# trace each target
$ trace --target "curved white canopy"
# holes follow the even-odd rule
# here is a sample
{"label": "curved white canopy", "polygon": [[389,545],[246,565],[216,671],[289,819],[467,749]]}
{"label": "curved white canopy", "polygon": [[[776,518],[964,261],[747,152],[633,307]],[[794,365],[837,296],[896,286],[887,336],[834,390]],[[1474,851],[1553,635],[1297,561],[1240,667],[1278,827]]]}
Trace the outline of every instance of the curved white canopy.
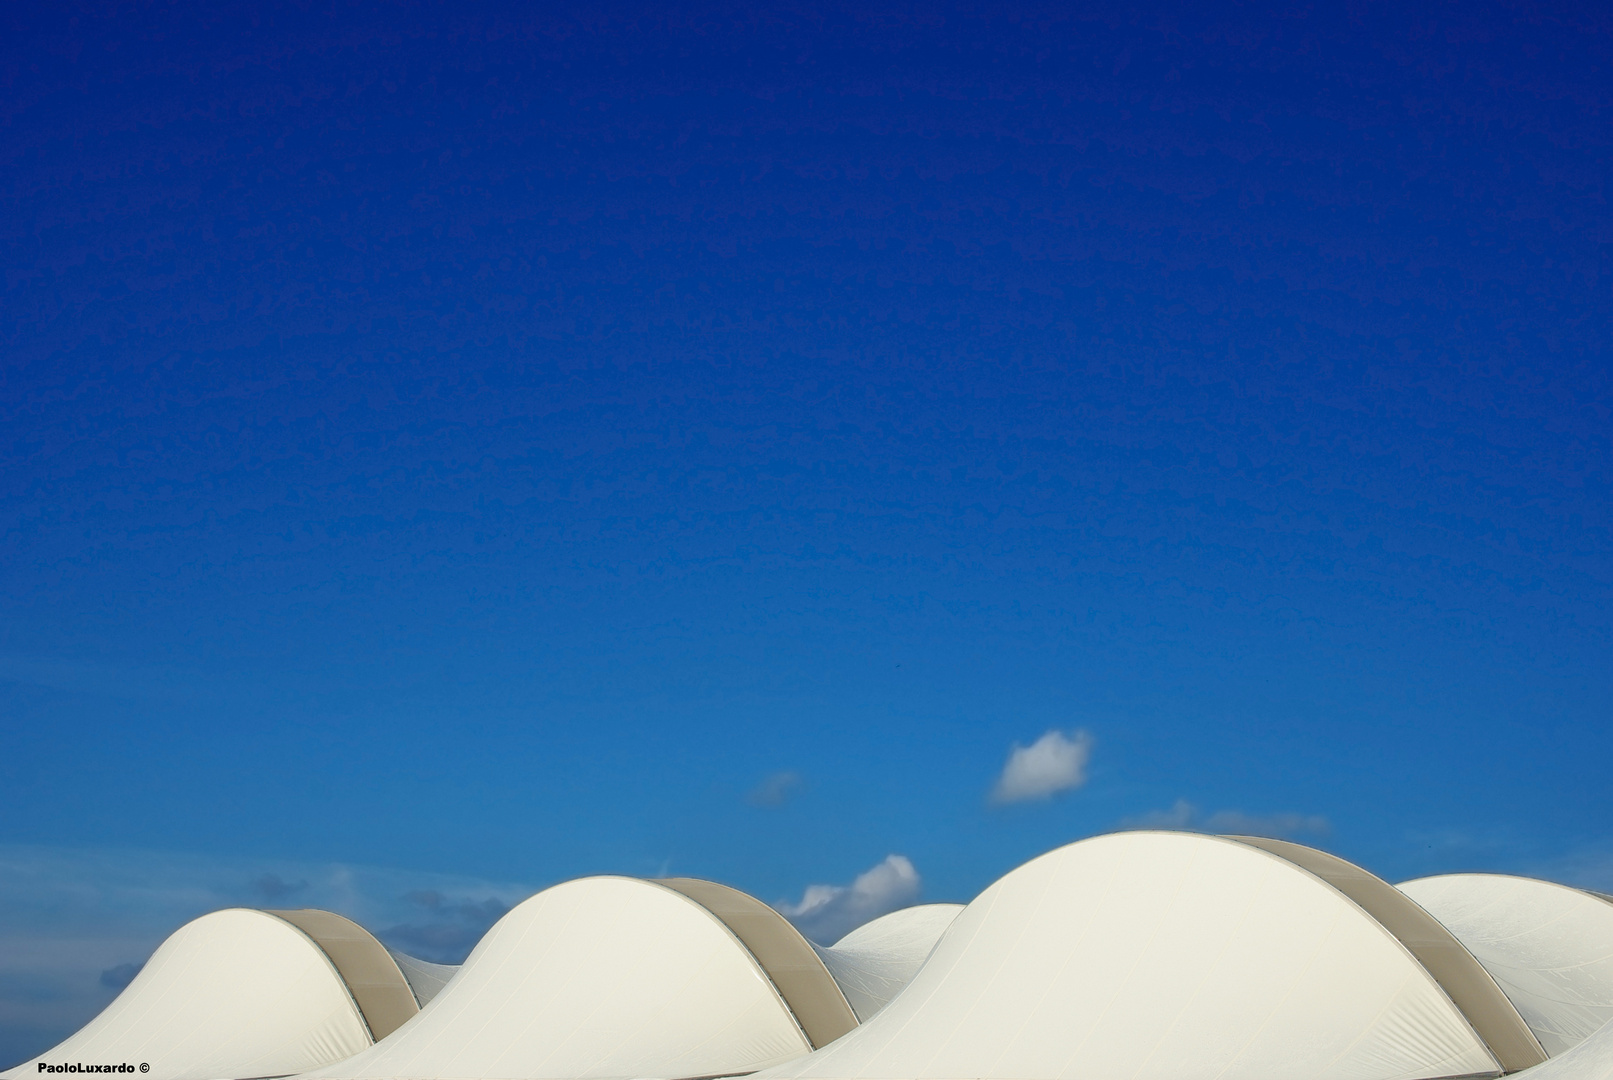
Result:
{"label": "curved white canopy", "polygon": [[1453,874],[1416,879],[1397,886],[1447,927],[1493,976],[1551,1056],[1564,1054],[1613,1019],[1613,903],[1580,890],[1534,879],[1494,874]]}
{"label": "curved white canopy", "polygon": [[960,913],[908,987],[868,1022],[825,1048],[761,1074],[768,1078],[835,1080],[953,1080],[970,1077],[1009,1077],[1019,1080],[1387,1080],[1499,1074],[1500,1066],[1459,1010],[1399,940],[1338,889],[1282,857],[1237,841],[1200,835],[1136,832],[1098,837],[1056,850],[1006,875]]}
{"label": "curved white canopy", "polygon": [[1495,980],[1441,923],[1394,886],[1337,856],[1288,841],[1262,837],[1234,836],[1235,840],[1266,850],[1295,864],[1333,886],[1396,937],[1433,978],[1475,1030],[1505,1072],[1516,1072],[1544,1062],[1549,1056]]}
{"label": "curved white canopy", "polygon": [[656,879],[654,883],[681,893],[719,919],[749,953],[777,991],[813,1049],[826,1044],[857,1025],[857,1018],[843,993],[808,940],[777,910],[740,890],[708,880],[681,877]]}
{"label": "curved white canopy", "polygon": [[855,1012],[858,1021],[866,1021],[897,995],[912,979],[963,907],[958,904],[919,905],[892,912],[853,930],[830,947],[814,947]]}
{"label": "curved white canopy", "polygon": [[39,1062],[150,1065],[142,1080],[217,1080],[296,1073],[344,1058],[372,1045],[365,1019],[329,957],[310,937],[280,917],[256,910],[230,909],[208,914],[181,927],[160,946],[129,986],[87,1026],[44,1055],[0,1075],[10,1080],[37,1077]]}
{"label": "curved white canopy", "polygon": [[393,950],[388,950],[407,982],[409,988],[418,1002],[422,1007],[435,997],[459,969],[459,965],[446,965],[433,963]]}
{"label": "curved white canopy", "polygon": [[1512,1075],[1519,1080],[1613,1080],[1613,1022],[1610,1022],[1578,1044],[1542,1064]]}
{"label": "curved white canopy", "polygon": [[596,876],[554,886],[518,905],[494,925],[450,982],[414,1019],[371,1049],[309,1076],[361,1080],[513,1080],[704,1076],[747,1071],[807,1053],[811,1046],[772,981],[724,922],[683,893],[649,881]]}

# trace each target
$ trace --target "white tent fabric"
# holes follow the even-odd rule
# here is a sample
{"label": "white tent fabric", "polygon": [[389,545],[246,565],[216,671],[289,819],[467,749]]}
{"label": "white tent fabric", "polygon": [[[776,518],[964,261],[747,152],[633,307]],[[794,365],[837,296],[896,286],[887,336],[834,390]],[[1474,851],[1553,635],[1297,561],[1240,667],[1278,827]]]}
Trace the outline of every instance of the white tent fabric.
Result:
{"label": "white tent fabric", "polygon": [[410,1022],[366,1052],[310,1074],[308,1078],[479,1080],[687,1077],[747,1071],[804,1054],[811,1048],[773,984],[728,928],[705,908],[675,890],[637,879],[595,876],[549,888],[517,906],[493,926],[444,990]]}
{"label": "white tent fabric", "polygon": [[39,1076],[38,1063],[150,1065],[142,1080],[212,1080],[292,1074],[347,1057],[372,1044],[365,1021],[329,958],[308,936],[280,918],[255,910],[231,909],[208,914],[183,926],[162,944],[127,988],[92,1022],[46,1054],[0,1075],[10,1080]]}
{"label": "white tent fabric", "polygon": [[1565,1053],[1613,1019],[1613,903],[1579,890],[1539,880],[1497,874],[1452,874],[1407,881],[1398,887],[1447,927],[1492,975],[1552,1057]]}
{"label": "white tent fabric", "polygon": [[397,964],[416,1000],[422,1007],[435,997],[459,969],[459,965],[445,965],[428,962],[394,950],[388,950],[393,960]]}
{"label": "white tent fabric", "polygon": [[1505,1072],[1516,1072],[1547,1061],[1549,1055],[1490,974],[1441,923],[1394,886],[1347,861],[1317,849],[1273,838],[1237,836],[1229,837],[1284,858],[1333,886],[1391,933],[1432,976],[1482,1040]]}
{"label": "white tent fabric", "polygon": [[1613,1022],[1610,1022],[1578,1044],[1542,1064],[1511,1075],[1518,1080],[1613,1080]]}
{"label": "white tent fabric", "polygon": [[680,877],[656,879],[654,883],[682,894],[715,916],[749,953],[773,985],[812,1048],[823,1046],[855,1027],[858,1022],[854,1011],[809,941],[780,912],[752,896],[731,887],[703,879]]}
{"label": "white tent fabric", "polygon": [[889,913],[850,932],[830,947],[813,946],[852,1007],[859,1022],[867,1020],[887,1004],[910,981],[933,950],[938,940],[964,907],[958,904],[931,904],[914,906]]}
{"label": "white tent fabric", "polygon": [[1285,859],[1234,840],[1198,835],[1138,832],[1103,836],[1058,849],[1006,875],[960,913],[908,987],[867,1023],[811,1055],[762,1072],[770,1080],[956,1080],[971,1077],[1011,1077],[1017,1080],[1297,1080],[1387,1080],[1500,1074],[1501,1067],[1445,993],[1399,941],[1340,891]]}

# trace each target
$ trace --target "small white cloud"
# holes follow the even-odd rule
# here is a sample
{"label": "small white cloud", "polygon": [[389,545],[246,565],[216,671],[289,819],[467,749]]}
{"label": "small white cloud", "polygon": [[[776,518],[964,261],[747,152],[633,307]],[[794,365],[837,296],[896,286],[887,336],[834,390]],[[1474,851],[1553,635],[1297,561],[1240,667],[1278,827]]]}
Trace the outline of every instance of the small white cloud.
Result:
{"label": "small white cloud", "polygon": [[1086,769],[1091,755],[1093,740],[1089,733],[1079,730],[1069,734],[1051,729],[1029,746],[1013,745],[1006,763],[991,793],[990,801],[996,805],[1048,798],[1059,792],[1078,788],[1086,782]]}
{"label": "small white cloud", "polygon": [[807,937],[822,944],[832,943],[862,924],[889,912],[911,905],[919,896],[922,880],[911,861],[902,855],[893,854],[858,876],[850,886],[810,884],[797,904],[783,902],[775,906]]}
{"label": "small white cloud", "polygon": [[1326,817],[1286,812],[1258,815],[1235,810],[1222,810],[1204,816],[1194,804],[1179,798],[1170,809],[1153,811],[1121,821],[1123,829],[1192,831],[1219,834],[1261,836],[1289,839],[1307,835],[1320,836],[1330,832],[1330,823]]}
{"label": "small white cloud", "polygon": [[747,802],[754,806],[772,808],[782,806],[802,786],[802,777],[794,771],[780,771],[769,776],[747,795]]}

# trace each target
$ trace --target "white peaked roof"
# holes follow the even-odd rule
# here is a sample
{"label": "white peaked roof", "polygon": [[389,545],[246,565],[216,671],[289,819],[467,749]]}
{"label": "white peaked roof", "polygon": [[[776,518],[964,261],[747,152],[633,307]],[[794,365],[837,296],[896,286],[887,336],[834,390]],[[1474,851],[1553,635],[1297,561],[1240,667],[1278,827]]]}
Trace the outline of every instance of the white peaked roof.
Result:
{"label": "white peaked roof", "polygon": [[1548,1052],[1555,1057],[1580,1043],[1613,1019],[1613,903],[1577,889],[1533,879],[1493,874],[1455,874],[1429,877],[1402,883],[1399,888],[1444,924],[1496,979]]}
{"label": "white peaked roof", "polygon": [[296,1073],[347,1057],[371,1045],[371,1026],[382,1036],[417,1009],[400,974],[378,942],[348,920],[324,911],[272,912],[230,908],[204,916],[181,927],[159,947],[127,988],[88,1025],[46,1054],[0,1075],[7,1079],[38,1076],[38,1062],[150,1065],[143,1080],[225,1080]]}
{"label": "white peaked roof", "polygon": [[[454,977],[418,1016],[371,1049],[311,1076],[360,1080],[517,1080],[703,1076],[747,1071],[805,1054],[813,1045],[791,1002],[810,1018],[807,1028],[832,1022],[834,1007],[855,1023],[823,965],[783,917],[733,889],[680,879],[662,883],[616,877],[593,877],[556,885],[519,904],[492,927]],[[692,899],[690,893],[708,893],[709,904]]]}
{"label": "white peaked roof", "polygon": [[867,1020],[887,1004],[912,979],[963,906],[958,904],[931,904],[914,906],[889,913],[850,932],[830,947],[813,946],[861,1022]]}
{"label": "white peaked roof", "polygon": [[[1307,868],[1247,842],[1201,835],[1138,832],[1102,836],[1058,849],[1007,874],[958,915],[911,983],[877,1015],[833,1044],[760,1074],[770,1080],[954,1080],[989,1077],[1035,1080],[1398,1080],[1499,1074],[1504,1068],[1450,996],[1398,938],[1351,897]],[[1416,908],[1379,881],[1401,908]]]}

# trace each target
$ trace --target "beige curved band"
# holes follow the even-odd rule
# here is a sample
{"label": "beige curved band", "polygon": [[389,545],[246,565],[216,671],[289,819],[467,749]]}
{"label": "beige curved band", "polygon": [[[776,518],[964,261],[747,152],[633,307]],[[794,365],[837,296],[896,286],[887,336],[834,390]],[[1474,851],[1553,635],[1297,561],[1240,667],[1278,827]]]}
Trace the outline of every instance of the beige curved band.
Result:
{"label": "beige curved band", "polygon": [[374,1041],[385,1038],[419,1011],[420,1006],[396,962],[376,938],[356,923],[332,912],[317,909],[265,910],[295,927],[314,942],[329,959],[349,991]]}
{"label": "beige curved band", "polygon": [[1229,836],[1233,840],[1267,851],[1296,865],[1327,882],[1359,906],[1405,946],[1437,982],[1493,1054],[1504,1071],[1510,1073],[1544,1062],[1548,1055],[1494,979],[1442,924],[1398,889],[1356,865],[1322,851],[1286,841],[1258,837]]}
{"label": "beige curved band", "polygon": [[703,907],[726,926],[754,958],[774,986],[814,1049],[827,1044],[857,1026],[857,1019],[841,990],[804,936],[777,911],[746,893],[717,883],[691,878],[656,879],[655,883],[675,891]]}

